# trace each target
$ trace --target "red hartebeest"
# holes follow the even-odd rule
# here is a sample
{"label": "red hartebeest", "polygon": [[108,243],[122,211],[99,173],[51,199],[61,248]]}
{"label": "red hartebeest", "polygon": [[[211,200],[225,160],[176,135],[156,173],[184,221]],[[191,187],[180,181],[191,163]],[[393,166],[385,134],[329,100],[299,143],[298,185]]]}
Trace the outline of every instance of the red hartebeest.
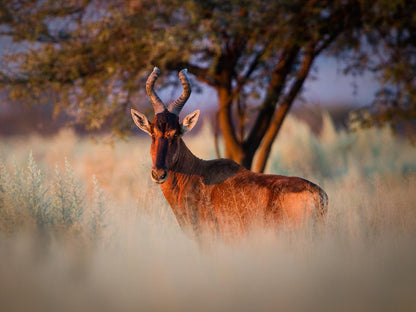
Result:
{"label": "red hartebeest", "polygon": [[324,217],[326,213],[328,198],[325,192],[318,186],[302,178],[263,174],[251,172],[230,159],[219,159],[206,161],[198,158],[189,150],[182,139],[183,135],[194,127],[199,117],[199,110],[188,115],[179,124],[179,114],[192,90],[184,69],[179,74],[184,90],[181,96],[167,107],[154,91],[154,84],[160,73],[159,69],[155,68],[146,83],[146,89],[155,110],[155,117],[152,123],[142,114],[131,108],[132,118],[137,126],[152,137],[150,153],[153,163],[151,174],[153,181],[159,184],[176,217],[180,227],[198,237],[203,233],[211,233],[226,239],[246,233],[255,226],[271,228],[286,222],[290,224],[299,224],[312,215]]}

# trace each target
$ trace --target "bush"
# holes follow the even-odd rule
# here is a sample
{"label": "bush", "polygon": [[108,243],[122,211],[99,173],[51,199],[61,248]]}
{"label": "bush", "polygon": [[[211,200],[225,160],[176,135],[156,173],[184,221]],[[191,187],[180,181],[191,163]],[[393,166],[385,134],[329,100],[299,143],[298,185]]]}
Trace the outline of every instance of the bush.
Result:
{"label": "bush", "polygon": [[90,241],[98,238],[103,227],[105,210],[104,195],[94,175],[92,179],[93,186],[90,200],[83,184],[75,173],[68,160],[66,158],[63,172],[56,166],[55,172],[50,182],[45,178],[45,174],[37,165],[31,152],[25,167],[21,168],[15,162],[10,171],[4,163],[0,160],[0,232],[7,234],[29,231],[34,232],[45,238],[70,236],[87,237]]}

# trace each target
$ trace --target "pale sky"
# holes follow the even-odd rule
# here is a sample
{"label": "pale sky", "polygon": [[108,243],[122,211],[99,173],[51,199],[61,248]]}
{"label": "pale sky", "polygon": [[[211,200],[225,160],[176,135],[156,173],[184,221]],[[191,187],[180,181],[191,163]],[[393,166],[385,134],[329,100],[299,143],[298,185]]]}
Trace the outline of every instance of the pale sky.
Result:
{"label": "pale sky", "polygon": [[307,103],[321,104],[325,106],[339,103],[348,104],[356,106],[361,106],[371,104],[379,85],[369,72],[361,76],[354,77],[351,75],[346,76],[341,72],[342,66],[335,58],[322,56],[317,59],[314,65],[318,70],[312,73],[317,79],[313,80],[309,78],[305,83],[303,96]]}
{"label": "pale sky", "polygon": [[[333,57],[329,57],[319,56],[314,63],[314,69],[311,74],[315,79],[309,77],[305,82],[302,96],[306,104],[317,105],[325,107],[338,104],[342,104],[354,106],[361,106],[368,105],[373,101],[375,93],[378,88],[378,84],[369,72],[362,76],[353,77],[352,75],[346,75],[341,72],[342,64]],[[198,109],[203,113],[211,107],[217,104],[217,96],[216,91],[208,87],[204,88],[204,93],[200,94],[194,92],[187,105],[185,111],[188,112]],[[179,96],[182,90],[177,89],[175,96]],[[164,97],[165,101],[169,99]]]}

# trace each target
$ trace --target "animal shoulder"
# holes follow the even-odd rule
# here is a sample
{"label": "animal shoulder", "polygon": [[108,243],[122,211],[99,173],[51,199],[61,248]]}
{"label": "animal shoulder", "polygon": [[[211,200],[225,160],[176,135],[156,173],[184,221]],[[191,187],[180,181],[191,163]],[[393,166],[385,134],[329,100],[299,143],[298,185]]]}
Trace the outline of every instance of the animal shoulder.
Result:
{"label": "animal shoulder", "polygon": [[211,160],[203,161],[204,173],[204,184],[210,185],[222,183],[229,179],[233,177],[237,174],[247,170],[243,167],[232,160],[228,159],[217,159]]}

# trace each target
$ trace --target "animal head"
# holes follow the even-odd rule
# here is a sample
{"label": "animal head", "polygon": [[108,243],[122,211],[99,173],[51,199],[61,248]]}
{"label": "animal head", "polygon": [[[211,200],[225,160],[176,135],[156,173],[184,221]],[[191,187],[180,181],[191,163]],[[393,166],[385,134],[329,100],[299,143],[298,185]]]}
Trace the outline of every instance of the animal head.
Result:
{"label": "animal head", "polygon": [[140,129],[149,134],[152,138],[150,153],[152,158],[153,166],[152,164],[151,175],[153,181],[160,184],[166,181],[169,169],[173,167],[180,157],[181,137],[193,128],[197,122],[199,115],[199,110],[193,112],[185,117],[182,123],[179,122],[179,114],[191,93],[191,87],[187,75],[187,70],[185,69],[179,72],[179,77],[184,89],[182,95],[174,102],[167,107],[156,93],[154,89],[154,84],[161,72],[156,66],[148,79],[146,85],[146,91],[152,103],[155,113],[155,117],[151,123],[145,115],[131,108],[131,114],[135,123]]}

